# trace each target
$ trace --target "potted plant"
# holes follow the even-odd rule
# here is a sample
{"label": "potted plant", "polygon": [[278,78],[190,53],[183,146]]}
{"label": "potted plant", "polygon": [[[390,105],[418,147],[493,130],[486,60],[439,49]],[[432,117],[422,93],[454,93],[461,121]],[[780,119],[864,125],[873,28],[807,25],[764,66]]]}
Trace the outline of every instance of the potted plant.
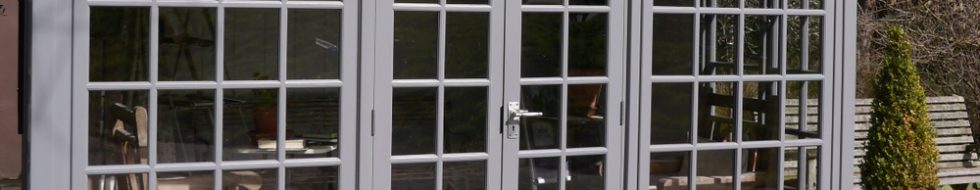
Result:
{"label": "potted plant", "polygon": [[[256,141],[262,139],[276,139],[277,135],[277,123],[278,112],[277,103],[278,89],[253,89],[253,96],[252,107],[254,123],[256,129],[250,133],[251,138]],[[258,73],[253,73],[253,80],[269,80],[269,76]]]}

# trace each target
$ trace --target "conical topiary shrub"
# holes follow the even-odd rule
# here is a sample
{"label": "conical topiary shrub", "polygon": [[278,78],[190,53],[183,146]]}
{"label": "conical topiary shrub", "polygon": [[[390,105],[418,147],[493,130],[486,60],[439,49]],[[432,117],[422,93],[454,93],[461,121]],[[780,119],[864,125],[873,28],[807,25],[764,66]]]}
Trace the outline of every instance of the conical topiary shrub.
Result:
{"label": "conical topiary shrub", "polygon": [[896,26],[892,26],[886,33],[889,42],[885,47],[886,55],[884,62],[884,67],[880,71],[874,87],[875,91],[875,98],[872,103],[871,126],[869,131],[864,162],[860,165],[862,182],[864,189],[874,190],[879,189],[936,189],[938,185],[937,172],[938,152],[934,143],[935,133],[928,117],[924,91],[920,83],[920,78],[911,60],[911,44],[906,40],[904,31]]}

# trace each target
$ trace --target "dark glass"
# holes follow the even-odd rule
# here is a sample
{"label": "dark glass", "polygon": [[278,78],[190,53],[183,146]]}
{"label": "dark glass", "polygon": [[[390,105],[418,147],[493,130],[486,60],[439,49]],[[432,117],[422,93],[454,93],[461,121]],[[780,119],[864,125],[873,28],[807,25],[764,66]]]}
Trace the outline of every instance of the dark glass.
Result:
{"label": "dark glass", "polygon": [[222,189],[238,189],[261,190],[272,190],[277,189],[277,169],[255,169],[253,170],[225,170],[222,175]]}
{"label": "dark glass", "polygon": [[572,5],[606,5],[608,0],[569,0],[569,4]]}
{"label": "dark glass", "polygon": [[748,8],[780,8],[782,4],[782,0],[746,0],[745,3],[745,7]]}
{"label": "dark glass", "polygon": [[593,155],[589,156],[573,156],[567,157],[568,176],[573,180],[566,181],[565,189],[570,190],[587,190],[604,189],[604,175],[606,166],[605,156],[601,155]]}
{"label": "dark glass", "polygon": [[433,190],[436,186],[436,163],[419,163],[417,164],[396,164],[392,165],[391,174],[391,190]]}
{"label": "dark glass", "polygon": [[693,7],[695,4],[695,0],[654,0],[653,2],[654,6],[674,6],[689,7]]}
{"label": "dark glass", "polygon": [[[821,104],[821,81],[786,81],[787,95],[785,105],[785,138],[790,139],[820,138],[821,129],[820,118],[822,114]],[[800,117],[805,114],[807,117]],[[805,126],[800,124],[805,122]]]}
{"label": "dark glass", "polygon": [[[779,172],[779,148],[763,148],[759,149],[742,149],[742,156],[741,165],[742,169],[741,174],[742,180],[740,185],[742,189],[778,189],[778,183],[780,179]],[[746,179],[753,179],[751,180],[744,180]]]}
{"label": "dark glass", "polygon": [[244,160],[267,159],[275,159],[277,146],[273,144],[272,148],[259,148],[258,141],[276,140],[278,136],[278,89],[225,89],[223,100],[223,160]]}
{"label": "dark glass", "polygon": [[287,65],[287,73],[288,79],[337,79],[340,77],[342,46],[341,42],[342,20],[342,10],[312,9],[290,9],[288,14]]}
{"label": "dark glass", "polygon": [[822,32],[822,17],[789,16],[787,34],[787,74],[817,74],[822,73],[822,49],[823,45]]}
{"label": "dark glass", "polygon": [[227,80],[278,80],[278,76],[280,23],[279,9],[245,8],[228,8],[225,12],[225,24],[224,75]]}
{"label": "dark glass", "polygon": [[568,62],[568,76],[606,76],[608,54],[608,16],[604,13],[569,13]]}
{"label": "dark glass", "polygon": [[193,172],[157,172],[157,178],[156,189],[161,190],[189,189],[198,190],[212,190],[214,187],[214,171],[195,171]]}
{"label": "dark glass", "polygon": [[521,137],[520,150],[539,149],[553,149],[559,147],[561,124],[561,85],[539,85],[537,86],[523,86],[521,90],[522,95],[521,100],[521,105],[524,109],[536,112],[541,112],[544,114],[539,117],[527,117],[521,119],[520,133]]}
{"label": "dark glass", "polygon": [[561,165],[558,157],[551,158],[524,158],[519,160],[518,188],[521,190],[558,190],[560,181],[559,178]]}
{"label": "dark glass", "polygon": [[[789,8],[792,9],[823,9],[824,5],[824,1],[822,0],[789,0]],[[804,8],[804,5],[808,5],[808,7]]]}
{"label": "dark glass", "polygon": [[488,111],[488,93],[486,87],[445,87],[444,108],[444,152],[448,153],[479,152],[486,152],[487,125],[488,119],[487,113]]}
{"label": "dark glass", "polygon": [[708,83],[699,83],[698,129],[698,142],[730,142],[734,141],[736,102],[736,90],[738,90],[737,84],[733,82],[712,82]]}
{"label": "dark glass", "polygon": [[521,77],[556,77],[561,76],[562,68],[562,23],[563,18],[562,13],[523,13],[522,21]]}
{"label": "dark glass", "polygon": [[215,112],[215,90],[159,90],[158,95],[158,132],[157,158],[159,163],[192,162],[209,162],[214,160],[214,144]]}
{"label": "dark glass", "polygon": [[393,89],[392,122],[392,134],[397,134],[392,136],[392,155],[418,154],[434,154],[436,149],[437,110],[438,89],[434,87],[430,88],[397,88]]}
{"label": "dark glass", "polygon": [[744,74],[780,74],[780,55],[781,45],[779,34],[781,33],[779,16],[770,16],[748,15],[745,18],[745,27],[744,31],[745,39],[743,46],[744,50],[743,54],[744,64],[743,63]]}
{"label": "dark glass", "polygon": [[89,81],[144,81],[148,80],[150,29],[150,9],[146,7],[92,7],[90,11],[89,50]]}
{"label": "dark glass", "polygon": [[467,162],[443,162],[443,189],[450,190],[486,190],[486,177],[487,167],[485,161],[471,161]]}
{"label": "dark glass", "polygon": [[[735,150],[708,150],[704,151],[698,151],[697,160],[697,170],[695,174],[697,179],[691,181],[698,181],[695,184],[697,189],[730,190],[735,188],[732,183],[735,172]],[[701,182],[703,178],[706,183]]]}
{"label": "dark glass", "polygon": [[738,44],[738,15],[701,15],[700,37],[701,39],[700,54],[700,73],[703,75],[730,75],[737,74],[736,60]]}
{"label": "dark glass", "polygon": [[439,0],[395,0],[395,3],[439,3]]}
{"label": "dark glass", "polygon": [[447,0],[447,3],[450,4],[487,4],[488,2],[488,0]]}
{"label": "dark glass", "polygon": [[779,130],[781,117],[779,113],[780,103],[779,97],[780,91],[779,82],[761,82],[748,81],[743,82],[742,117],[742,141],[748,141],[771,140],[779,140]]}
{"label": "dark glass", "polygon": [[290,140],[304,140],[304,150],[288,151],[286,157],[291,158],[328,157],[338,157],[340,152],[336,150],[339,146],[340,108],[339,104],[341,100],[339,88],[297,88],[293,89],[287,89],[286,110],[286,132]]}
{"label": "dark glass", "polygon": [[446,24],[445,75],[446,78],[486,78],[488,74],[489,32],[489,13],[447,12]]}
{"label": "dark glass", "polygon": [[217,16],[215,8],[181,8],[161,7],[159,10],[160,18],[159,61],[159,80],[166,81],[214,80],[216,56],[215,36],[217,31],[214,25]]}
{"label": "dark glass", "polygon": [[712,7],[731,8],[735,8],[739,7],[739,1],[737,0],[701,0],[701,2],[700,6],[703,7]]}
{"label": "dark glass", "polygon": [[809,9],[823,9],[823,0],[809,0]]}
{"label": "dark glass", "polygon": [[322,167],[300,168],[286,168],[285,173],[286,189],[293,190],[338,190],[338,167],[333,166],[331,167]]}
{"label": "dark glass", "polygon": [[654,14],[653,17],[652,58],[652,71],[654,75],[692,75],[694,62],[693,60],[695,39],[694,24],[694,15],[686,14]]}
{"label": "dark glass", "polygon": [[692,126],[692,112],[693,106],[692,102],[693,88],[693,84],[689,83],[656,83],[652,85],[651,105],[652,109],[650,120],[651,120],[651,144],[670,144],[691,143],[690,137]]}
{"label": "dark glass", "polygon": [[437,67],[439,23],[439,12],[411,12],[399,11],[395,13],[394,29],[393,64],[393,74],[395,79],[433,79],[437,77]]}
{"label": "dark glass", "polygon": [[650,154],[650,189],[654,189],[653,186],[657,189],[689,189],[689,179],[688,181],[690,170],[690,152],[659,152]]}
{"label": "dark glass", "polygon": [[561,5],[563,2],[563,0],[523,0],[523,4],[528,5]]}
{"label": "dark glass", "polygon": [[819,189],[819,175],[818,177],[821,162],[819,160],[820,148],[816,146],[812,146],[808,147],[786,147],[784,150],[783,177],[784,187],[789,188],[805,190],[814,190]]}
{"label": "dark glass", "polygon": [[88,165],[144,165],[148,164],[149,133],[148,123],[149,121],[148,108],[148,91],[142,90],[135,90],[131,91],[89,91],[88,146]]}
{"label": "dark glass", "polygon": [[129,174],[117,174],[95,175],[88,175],[88,190],[101,190],[114,188],[120,190],[143,190],[148,189],[148,184],[145,182],[148,181],[148,173],[133,173]]}
{"label": "dark glass", "polygon": [[607,109],[605,90],[605,85],[599,84],[591,84],[587,85],[568,85],[567,114],[566,118],[567,132],[567,147],[571,148],[586,147],[601,147],[605,146],[606,116],[606,107]]}

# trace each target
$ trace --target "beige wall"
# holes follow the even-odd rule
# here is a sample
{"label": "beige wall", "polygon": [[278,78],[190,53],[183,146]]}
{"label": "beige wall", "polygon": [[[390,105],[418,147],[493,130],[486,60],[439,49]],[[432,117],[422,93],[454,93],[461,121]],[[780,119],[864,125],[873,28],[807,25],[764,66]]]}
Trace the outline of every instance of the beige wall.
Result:
{"label": "beige wall", "polygon": [[21,139],[17,132],[17,77],[18,71],[17,67],[18,59],[18,4],[17,0],[0,0],[6,12],[0,15],[0,151],[0,179],[17,178],[21,171]]}

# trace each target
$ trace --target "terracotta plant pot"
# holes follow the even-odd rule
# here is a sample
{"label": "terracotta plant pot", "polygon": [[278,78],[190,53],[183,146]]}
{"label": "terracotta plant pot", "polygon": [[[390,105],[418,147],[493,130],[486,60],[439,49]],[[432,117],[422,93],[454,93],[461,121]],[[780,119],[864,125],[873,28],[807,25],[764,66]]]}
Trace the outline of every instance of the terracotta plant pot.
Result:
{"label": "terracotta plant pot", "polygon": [[253,117],[256,129],[256,130],[253,136],[253,140],[257,140],[265,138],[275,139],[277,132],[277,110],[275,106],[267,105],[262,105],[260,106],[255,106],[253,109]]}

